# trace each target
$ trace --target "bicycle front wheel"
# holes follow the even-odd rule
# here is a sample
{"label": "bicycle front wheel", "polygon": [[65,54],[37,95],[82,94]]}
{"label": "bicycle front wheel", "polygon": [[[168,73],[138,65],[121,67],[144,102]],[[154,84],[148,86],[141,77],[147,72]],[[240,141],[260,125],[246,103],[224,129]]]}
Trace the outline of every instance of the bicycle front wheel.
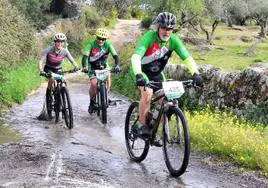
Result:
{"label": "bicycle front wheel", "polygon": [[106,88],[105,84],[101,84],[100,87],[100,97],[101,101],[100,99],[101,105],[101,115],[102,123],[105,124],[107,123],[107,97]]}
{"label": "bicycle front wheel", "polygon": [[140,162],[144,160],[146,157],[148,153],[149,149],[149,142],[148,140],[146,141],[136,136],[133,130],[135,125],[139,118],[138,111],[138,104],[137,102],[133,102],[130,106],[127,112],[125,123],[125,141],[128,153],[131,159],[136,162]]}
{"label": "bicycle front wheel", "polygon": [[66,128],[72,129],[73,127],[73,115],[71,102],[68,90],[66,87],[62,87],[61,90],[62,107],[62,114],[64,118],[66,126],[68,127]]}
{"label": "bicycle front wheel", "polygon": [[187,124],[185,117],[183,113],[180,109],[174,108],[171,109],[167,112],[169,113],[164,112],[164,116],[163,139],[163,149],[165,162],[168,169],[171,175],[177,177],[181,175],[185,172],[188,165],[190,153],[190,139]]}
{"label": "bicycle front wheel", "polygon": [[57,86],[54,93],[54,97],[55,103],[54,103],[55,119],[55,123],[58,123],[59,121],[59,116],[61,108],[61,101],[60,97],[61,99],[60,88],[58,87]]}

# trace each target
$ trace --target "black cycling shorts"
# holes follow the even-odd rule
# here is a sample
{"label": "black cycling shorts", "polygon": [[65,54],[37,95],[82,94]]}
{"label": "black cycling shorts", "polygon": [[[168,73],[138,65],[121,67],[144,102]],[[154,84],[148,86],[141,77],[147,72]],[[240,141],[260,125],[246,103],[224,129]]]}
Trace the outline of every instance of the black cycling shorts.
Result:
{"label": "black cycling shorts", "polygon": [[51,72],[58,74],[62,74],[62,68],[58,68],[58,69],[51,68],[47,66],[46,67],[45,65],[44,70],[46,73]]}
{"label": "black cycling shorts", "polygon": [[154,90],[153,91],[154,93],[163,88],[162,83],[164,81],[163,74],[162,76],[161,71],[159,74],[155,75],[146,74],[147,78],[148,76],[149,81],[159,82],[161,83],[154,84],[150,86],[148,87]]}

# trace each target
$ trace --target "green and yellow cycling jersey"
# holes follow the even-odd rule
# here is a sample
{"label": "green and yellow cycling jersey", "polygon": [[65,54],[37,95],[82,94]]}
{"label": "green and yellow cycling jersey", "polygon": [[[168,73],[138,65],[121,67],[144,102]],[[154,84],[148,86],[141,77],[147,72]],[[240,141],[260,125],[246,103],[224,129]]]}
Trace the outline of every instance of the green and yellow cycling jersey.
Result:
{"label": "green and yellow cycling jersey", "polygon": [[141,56],[141,62],[136,62],[132,58],[132,68],[134,75],[142,72],[146,74],[149,78],[154,77],[160,74],[164,69],[173,51],[175,51],[187,66],[189,70],[192,74],[198,72],[195,62],[186,49],[182,42],[177,35],[172,33],[168,41],[163,41],[159,40],[156,30],[150,30],[143,35],[138,44],[135,50],[134,54]]}
{"label": "green and yellow cycling jersey", "polygon": [[96,39],[92,40],[91,40],[86,47],[85,51],[84,51],[83,55],[88,56],[89,69],[95,70],[99,69],[99,66],[104,66],[104,68],[109,68],[107,61],[109,53],[113,54],[111,55],[113,56],[117,55],[117,54],[114,48],[111,44],[110,42],[106,41],[104,42],[103,46],[99,46],[96,40]]}

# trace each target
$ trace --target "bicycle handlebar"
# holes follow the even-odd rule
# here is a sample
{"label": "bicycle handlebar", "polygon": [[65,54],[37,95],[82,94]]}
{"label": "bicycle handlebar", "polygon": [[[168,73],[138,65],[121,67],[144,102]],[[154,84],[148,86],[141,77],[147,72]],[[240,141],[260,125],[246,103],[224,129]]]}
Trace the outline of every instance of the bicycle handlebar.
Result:
{"label": "bicycle handlebar", "polygon": [[[181,82],[185,85],[187,86],[190,85],[194,85],[194,81],[192,79],[188,79],[190,80],[180,81]],[[153,84],[160,84],[163,82],[148,81],[150,82],[146,83],[145,87],[148,86],[156,86]],[[169,81],[177,81],[175,80],[166,80]]]}
{"label": "bicycle handlebar", "polygon": [[[90,71],[86,69],[83,70],[82,68],[82,72],[86,74],[89,73],[95,74],[95,71],[94,70],[90,70]],[[114,70],[110,70],[109,69],[110,73],[115,73],[116,74],[122,71],[121,69],[119,72],[115,72]],[[98,70],[102,70],[104,69],[100,69]]]}
{"label": "bicycle handlebar", "polygon": [[[51,72],[46,73],[48,72],[44,72],[40,73],[40,76],[43,76],[47,78],[51,78],[52,76],[52,74],[57,74],[55,73],[54,73],[50,71]],[[62,71],[61,74],[68,73],[73,73],[78,71],[80,69],[75,68],[67,71]]]}

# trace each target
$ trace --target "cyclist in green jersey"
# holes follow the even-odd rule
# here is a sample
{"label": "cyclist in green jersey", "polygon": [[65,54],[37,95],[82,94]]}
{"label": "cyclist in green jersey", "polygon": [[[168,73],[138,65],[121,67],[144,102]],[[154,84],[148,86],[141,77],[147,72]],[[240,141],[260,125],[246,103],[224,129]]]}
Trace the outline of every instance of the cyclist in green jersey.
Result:
{"label": "cyclist in green jersey", "polygon": [[[95,70],[106,69],[110,70],[110,67],[107,61],[107,60],[109,53],[111,53],[114,59],[115,63],[114,72],[116,73],[120,72],[119,59],[118,55],[117,55],[116,51],[112,45],[107,39],[109,37],[109,33],[107,29],[103,28],[99,28],[96,32],[96,39],[91,40],[86,47],[86,48],[83,55],[82,62],[83,72],[88,73],[90,80],[89,94],[90,98],[90,103],[88,109],[88,113],[93,113],[96,102],[95,101],[97,86],[97,80],[95,76]],[[108,78],[108,90],[110,89],[111,85],[111,75],[109,75]],[[88,59],[88,68],[86,67],[86,63]]]}
{"label": "cyclist in green jersey", "polygon": [[166,12],[161,12],[156,18],[154,23],[156,24],[156,30],[151,30],[145,33],[140,40],[136,48],[134,53],[131,58],[131,69],[136,78],[136,85],[140,88],[141,96],[139,104],[139,120],[136,125],[135,130],[140,136],[147,137],[151,135],[146,124],[146,117],[147,113],[150,108],[150,104],[152,97],[153,93],[157,91],[163,87],[160,83],[157,87],[151,88],[147,87],[144,90],[144,87],[148,81],[153,81],[157,82],[164,81],[165,77],[163,71],[173,51],[175,51],[187,66],[190,72],[193,76],[193,79],[197,85],[202,85],[202,78],[200,75],[195,62],[186,49],[179,37],[173,33],[176,23],[176,17],[172,13]]}

